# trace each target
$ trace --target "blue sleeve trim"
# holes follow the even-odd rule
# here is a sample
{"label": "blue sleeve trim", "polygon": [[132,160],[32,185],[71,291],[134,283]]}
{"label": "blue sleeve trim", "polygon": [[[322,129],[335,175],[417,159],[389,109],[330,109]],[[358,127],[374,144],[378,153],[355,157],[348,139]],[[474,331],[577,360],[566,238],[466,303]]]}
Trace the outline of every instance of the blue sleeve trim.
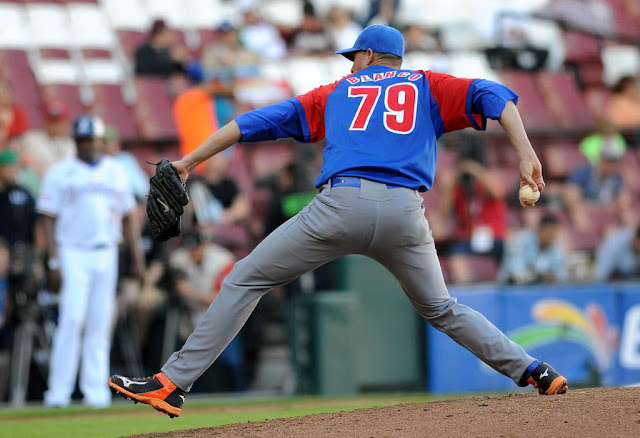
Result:
{"label": "blue sleeve trim", "polygon": [[486,130],[487,123],[486,116],[480,112],[482,125],[479,125],[474,115],[474,104],[473,106],[474,97],[475,83],[479,80],[474,80],[468,87],[466,99],[465,104],[465,113],[467,117],[471,123],[474,129],[483,131]]}
{"label": "blue sleeve trim", "polygon": [[308,142],[310,141],[311,135],[310,129],[308,124],[307,117],[301,102],[296,98],[292,98],[291,101],[294,105],[296,109],[300,123],[300,126],[302,130],[302,140],[298,141]]}
{"label": "blue sleeve trim", "polygon": [[518,100],[518,95],[513,91],[505,86],[489,80],[481,79],[476,79],[470,85],[467,97],[467,105],[471,103],[470,108],[473,113],[480,114],[484,117],[499,121],[503,110],[508,101],[513,101],[517,106]]}
{"label": "blue sleeve trim", "polygon": [[439,106],[432,94],[430,95],[431,102],[431,118],[436,137],[438,139],[444,134],[445,130],[444,122],[442,116]]}
{"label": "blue sleeve trim", "polygon": [[288,100],[251,111],[236,117],[236,121],[242,134],[241,142],[255,142],[272,140],[291,137],[299,141],[308,141],[310,135],[308,125],[305,117],[300,117],[300,111],[304,115],[300,102],[297,99],[293,98]]}

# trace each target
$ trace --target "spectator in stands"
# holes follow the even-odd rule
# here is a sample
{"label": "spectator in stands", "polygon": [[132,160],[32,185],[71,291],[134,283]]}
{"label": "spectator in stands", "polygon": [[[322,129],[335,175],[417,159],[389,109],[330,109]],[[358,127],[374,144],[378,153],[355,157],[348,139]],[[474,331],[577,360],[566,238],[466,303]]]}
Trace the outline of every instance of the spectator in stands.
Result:
{"label": "spectator in stands", "polygon": [[546,215],[541,218],[536,230],[522,230],[507,243],[499,276],[501,282],[517,284],[544,283],[555,283],[567,281],[566,252],[558,240],[560,228],[558,219],[552,215]]}
{"label": "spectator in stands", "polygon": [[8,140],[23,135],[30,127],[28,117],[26,111],[19,105],[15,102],[13,89],[9,81],[3,78],[0,78],[0,110],[4,112],[2,124],[6,124],[6,133]]}
{"label": "spectator in stands", "polygon": [[186,51],[181,48],[174,46],[175,33],[166,25],[165,20],[157,19],[153,23],[149,33],[148,38],[141,46],[136,49],[135,56],[135,75],[155,76],[167,78],[174,73],[184,73],[186,70],[186,64],[188,60],[188,55]]}
{"label": "spectator in stands", "polygon": [[284,29],[286,44],[291,55],[327,55],[331,53],[335,50],[328,32],[323,21],[317,16],[313,4],[309,1],[303,1],[303,17],[300,25],[292,29]]}
{"label": "spectator in stands", "polygon": [[624,228],[607,236],[596,251],[595,278],[596,281],[602,282],[614,279],[627,279],[640,277],[640,227],[636,228]]}
{"label": "spectator in stands", "polygon": [[395,17],[400,1],[401,0],[370,0],[369,10],[361,24],[363,27],[368,25],[381,24],[394,25],[395,21]]}
{"label": "spectator in stands", "polygon": [[[7,290],[8,282],[9,260],[9,249],[6,242],[0,236],[0,331],[4,326],[6,320],[7,322],[9,308],[8,303]],[[2,351],[2,345],[0,345],[0,354]],[[0,381],[0,388],[2,385]]]}
{"label": "spectator in stands", "polygon": [[45,105],[45,125],[44,130],[31,130],[24,135],[20,142],[21,146],[20,149],[23,160],[38,176],[41,179],[49,168],[58,161],[76,154],[76,148],[75,143],[69,134],[70,130],[67,105],[64,101],[58,100],[50,100]]}
{"label": "spectator in stands", "polygon": [[104,153],[114,158],[125,170],[130,184],[135,196],[139,201],[145,198],[149,189],[149,175],[144,172],[135,156],[130,152],[122,150],[118,131],[114,127],[108,126],[105,132]]}
{"label": "spectator in stands", "polygon": [[223,154],[217,154],[207,161],[206,173],[204,178],[196,178],[187,185],[192,199],[197,223],[202,226],[221,224],[225,225],[242,223],[248,218],[250,211],[250,202],[248,196],[242,193],[236,182],[227,174],[228,166],[228,158]]}
{"label": "spectator in stands", "polygon": [[203,50],[200,62],[203,70],[204,76],[214,77],[220,80],[232,81],[238,78],[257,75],[257,71],[256,67],[259,61],[259,56],[246,48],[240,41],[237,28],[230,21],[225,21],[217,29],[218,38],[206,46]]}
{"label": "spectator in stands", "polygon": [[411,52],[415,51],[432,53],[442,51],[438,37],[429,32],[423,27],[416,24],[409,24],[404,28],[403,33],[405,44],[405,52]]}
{"label": "spectator in stands", "polygon": [[629,129],[640,128],[640,79],[633,76],[625,76],[618,81],[612,89],[612,95],[606,109],[606,116],[618,129]]}
{"label": "spectator in stands", "polygon": [[352,15],[349,10],[337,5],[333,5],[328,14],[328,31],[332,41],[333,47],[352,47],[359,34],[362,29],[360,25],[353,20]]}
{"label": "spectator in stands", "polygon": [[[179,324],[179,334],[182,341],[186,340],[217,295],[224,280],[233,267],[235,260],[234,255],[224,248],[211,242],[206,241],[200,233],[190,232],[185,235],[182,243],[182,247],[173,252],[170,259],[170,265],[173,270],[173,288],[180,298],[185,312]],[[241,391],[245,389],[243,362],[239,341],[235,338],[219,357],[229,370],[231,389],[235,391]]]}
{"label": "spectator in stands", "polygon": [[490,255],[499,263],[502,257],[503,249],[503,239],[507,230],[506,217],[505,189],[499,178],[483,165],[479,157],[469,154],[462,154],[461,159],[453,169],[444,187],[444,191],[439,209],[440,216],[446,218],[453,212],[456,221],[455,232],[455,242],[450,252],[450,268],[452,281],[462,283],[472,281],[466,261],[465,255],[472,254]]}
{"label": "spectator in stands", "polygon": [[19,157],[15,152],[8,150],[0,153],[0,213],[0,236],[11,248],[18,243],[25,243],[31,246],[35,241],[35,226],[36,220],[35,201],[29,192],[19,185],[19,179],[21,171]]}
{"label": "spectator in stands", "polygon": [[244,24],[241,29],[240,34],[240,40],[248,49],[264,59],[271,60],[282,59],[286,54],[286,45],[280,34],[279,30],[273,25],[263,20],[252,1],[247,4],[243,5],[244,13]]}
{"label": "spectator in stands", "polygon": [[[174,102],[173,111],[180,144],[180,154],[186,154],[192,151],[217,130],[220,125],[227,122],[220,119],[215,101],[220,96],[233,97],[234,82],[222,81],[215,77],[211,77],[181,93]],[[203,164],[196,169],[199,174],[203,174],[207,166]]]}
{"label": "spectator in stands", "polygon": [[601,153],[603,149],[614,149],[623,156],[627,148],[627,144],[624,138],[620,134],[613,123],[604,117],[598,120],[596,127],[596,132],[583,139],[580,145],[580,150],[588,159],[592,165],[598,165],[600,161]]}
{"label": "spectator in stands", "polygon": [[588,163],[579,167],[573,171],[569,178],[569,183],[565,191],[565,202],[575,227],[582,231],[587,231],[592,227],[585,209],[584,202],[591,202],[614,208],[619,196],[623,193],[623,180],[620,169],[620,161],[624,152],[607,142],[601,151],[599,164],[595,165]]}

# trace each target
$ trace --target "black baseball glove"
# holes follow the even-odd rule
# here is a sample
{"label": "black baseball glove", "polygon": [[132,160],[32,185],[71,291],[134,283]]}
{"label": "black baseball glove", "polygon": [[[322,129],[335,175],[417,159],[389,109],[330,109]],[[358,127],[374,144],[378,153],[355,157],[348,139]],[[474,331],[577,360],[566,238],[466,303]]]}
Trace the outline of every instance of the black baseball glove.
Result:
{"label": "black baseball glove", "polygon": [[188,202],[188,197],[186,189],[178,173],[172,165],[170,161],[166,159],[162,159],[156,166],[156,173],[150,180],[150,188],[148,196],[146,209],[151,230],[155,239],[159,241],[165,241],[172,237],[179,236],[181,231],[181,216],[184,211],[184,207]]}

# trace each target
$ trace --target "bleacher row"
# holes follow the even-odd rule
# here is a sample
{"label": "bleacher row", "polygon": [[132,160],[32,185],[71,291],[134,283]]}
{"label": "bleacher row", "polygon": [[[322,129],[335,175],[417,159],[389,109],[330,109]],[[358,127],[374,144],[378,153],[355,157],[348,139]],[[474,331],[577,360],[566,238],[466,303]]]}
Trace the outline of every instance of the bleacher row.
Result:
{"label": "bleacher row", "polygon": [[[120,130],[124,138],[154,140],[176,137],[170,110],[171,97],[160,80],[134,77],[132,73],[132,58],[136,47],[144,41],[149,23],[154,17],[164,17],[176,30],[179,43],[188,48],[195,59],[206,44],[216,39],[215,26],[227,18],[239,22],[240,7],[218,0],[176,0],[34,1],[0,1],[0,74],[8,76],[22,105],[26,107],[33,127],[39,128],[43,125],[42,99],[61,98],[68,103],[72,118],[85,111],[92,111]],[[638,71],[640,56],[636,47],[609,43],[593,36],[573,31],[563,31],[566,59],[574,68],[573,76],[567,73],[533,75],[519,72],[499,74],[491,68],[484,54],[473,47],[473,42],[451,44],[446,54],[407,53],[405,64],[407,68],[442,71],[464,77],[481,77],[504,82],[522,95],[521,109],[529,127],[585,126],[590,124],[597,109],[602,107],[608,93],[604,85],[630,71]],[[340,57],[326,59],[308,58],[292,58],[259,66],[260,77],[288,81],[296,95],[319,85],[335,80],[348,73],[349,63]],[[465,14],[453,16],[450,12],[475,1],[438,2],[437,14],[420,15],[425,8],[416,8],[413,20],[428,26],[457,26],[472,18]],[[301,8],[293,0],[262,1],[264,14],[283,23],[293,20]],[[398,16],[409,22],[408,11],[413,2],[403,1]],[[356,1],[350,7],[363,10],[365,2]],[[575,78],[586,91],[582,94],[577,88]],[[545,2],[531,2],[533,7]],[[319,1],[326,8],[328,3]]]}

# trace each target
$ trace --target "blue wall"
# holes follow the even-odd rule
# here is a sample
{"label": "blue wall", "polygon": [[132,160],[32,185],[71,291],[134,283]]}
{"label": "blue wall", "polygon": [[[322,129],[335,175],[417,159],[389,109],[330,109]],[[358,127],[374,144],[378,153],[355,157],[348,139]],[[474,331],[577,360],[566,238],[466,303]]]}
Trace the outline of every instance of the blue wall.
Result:
{"label": "blue wall", "polygon": [[[479,311],[533,356],[550,364],[569,379],[569,384],[600,385],[622,385],[640,382],[640,283],[620,284],[512,287],[492,286],[480,286],[464,288],[451,288],[450,292],[458,301]],[[427,324],[427,376],[428,390],[432,392],[465,392],[515,389],[515,385],[511,380],[490,369],[469,352]]]}

